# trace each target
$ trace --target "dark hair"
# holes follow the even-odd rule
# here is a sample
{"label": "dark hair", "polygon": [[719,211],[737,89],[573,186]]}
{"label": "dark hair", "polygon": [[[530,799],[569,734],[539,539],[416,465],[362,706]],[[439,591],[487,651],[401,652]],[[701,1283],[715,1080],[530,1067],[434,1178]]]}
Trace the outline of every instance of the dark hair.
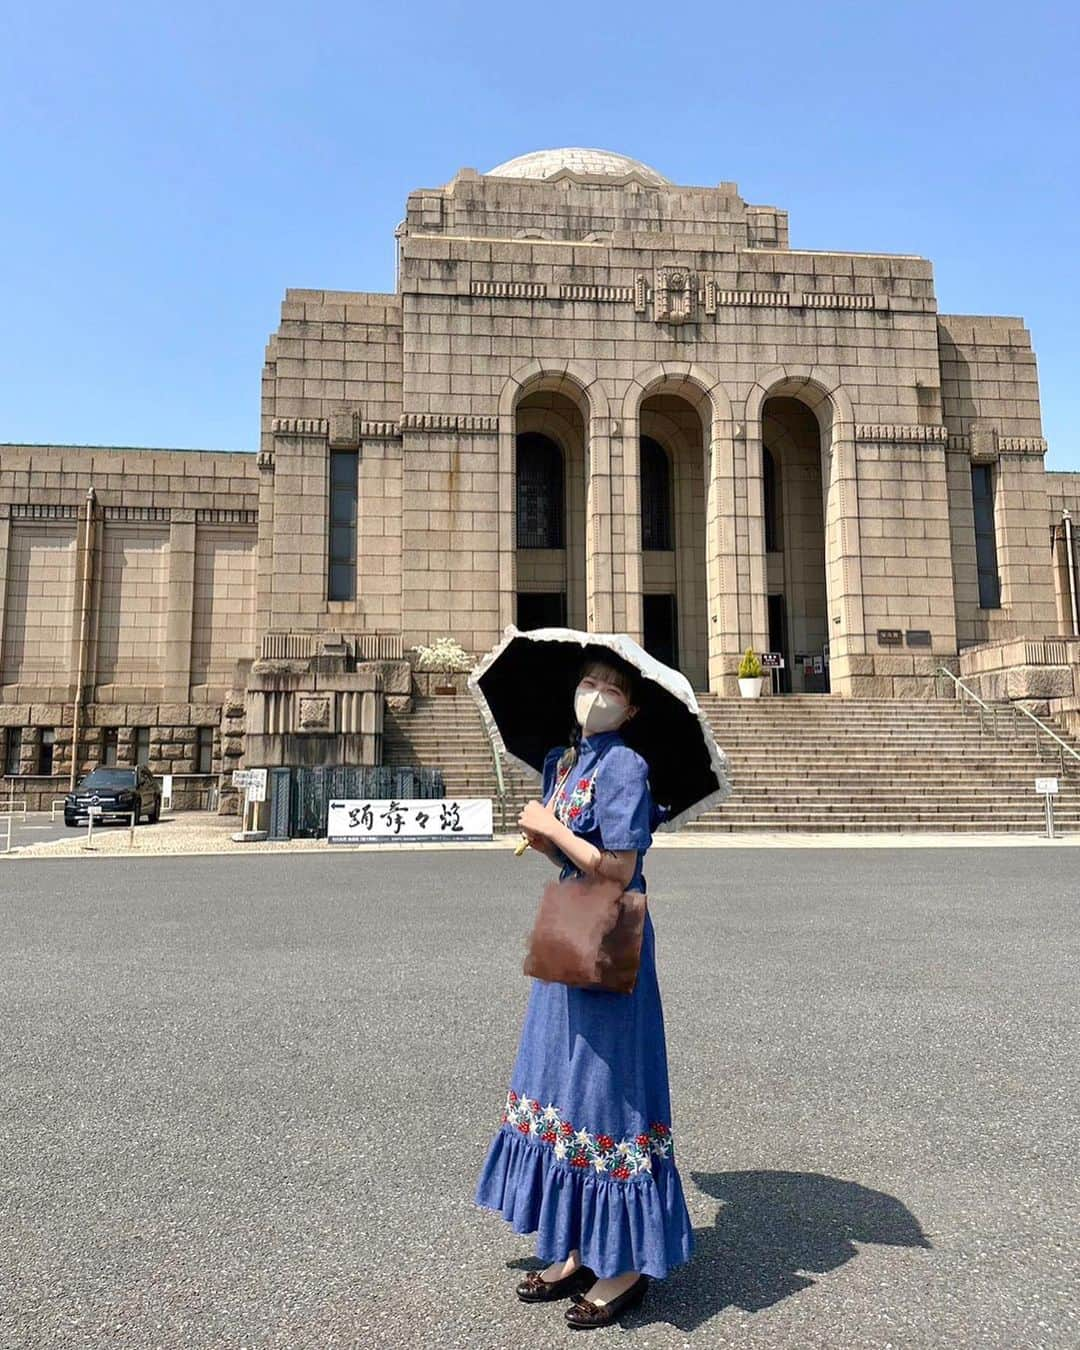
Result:
{"label": "dark hair", "polygon": [[[601,665],[611,670],[625,681],[629,705],[640,706],[644,685],[640,672],[631,664],[614,652],[604,646],[586,646],[575,677],[573,688],[569,691],[572,697],[574,689],[592,666]],[[580,742],[582,738],[582,729],[575,716],[572,715],[567,747],[560,759],[556,770],[560,774],[566,772],[578,759],[580,752]]]}

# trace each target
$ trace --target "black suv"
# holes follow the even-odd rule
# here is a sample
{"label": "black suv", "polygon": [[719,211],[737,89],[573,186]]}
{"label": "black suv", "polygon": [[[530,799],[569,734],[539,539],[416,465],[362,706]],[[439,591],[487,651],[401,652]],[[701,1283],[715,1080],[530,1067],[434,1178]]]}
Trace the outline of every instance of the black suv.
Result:
{"label": "black suv", "polygon": [[74,827],[88,818],[91,805],[99,810],[98,818],[121,817],[126,820],[135,812],[135,824],[144,814],[151,824],[159,821],[161,806],[161,789],[152,774],[144,767],[132,768],[98,767],[83,778],[74,792],[66,795],[64,814],[65,826]]}

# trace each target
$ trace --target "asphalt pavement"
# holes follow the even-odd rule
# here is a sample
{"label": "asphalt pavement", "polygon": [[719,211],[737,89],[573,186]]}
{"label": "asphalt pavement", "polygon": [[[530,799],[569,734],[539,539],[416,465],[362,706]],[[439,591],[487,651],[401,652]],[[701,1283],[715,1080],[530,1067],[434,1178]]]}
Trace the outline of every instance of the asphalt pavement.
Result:
{"label": "asphalt pavement", "polygon": [[[23,861],[0,868],[0,1338],[3,1349],[457,1347],[479,1350],[579,1344],[562,1322],[562,1306],[521,1306],[512,1286],[532,1261],[530,1241],[471,1203],[473,1186],[504,1097],[528,987],[520,972],[521,945],[546,869],[540,858],[475,852]],[[647,866],[671,1063],[675,1148],[695,1229],[695,1260],[652,1288],[643,1307],[597,1337],[650,1347],[741,1346],[773,1350],[1077,1346],[1080,1153],[1080,882],[1069,849],[661,850]]]}

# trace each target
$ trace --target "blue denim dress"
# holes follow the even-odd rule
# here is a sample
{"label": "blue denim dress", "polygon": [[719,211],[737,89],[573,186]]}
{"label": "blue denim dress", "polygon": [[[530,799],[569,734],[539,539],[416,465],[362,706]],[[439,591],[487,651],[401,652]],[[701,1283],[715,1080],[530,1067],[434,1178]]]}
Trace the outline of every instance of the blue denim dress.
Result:
{"label": "blue denim dress", "polygon": [[[537,1232],[536,1255],[549,1264],[579,1248],[583,1262],[603,1279],[632,1269],[658,1279],[692,1256],[693,1234],[674,1155],[664,1023],[655,962],[655,937],[651,917],[646,917],[638,980],[631,995],[533,980],[516,1058],[500,1125],[491,1143],[476,1188],[475,1203],[500,1213],[519,1234]],[[578,835],[607,850],[637,850],[637,865],[628,889],[646,891],[642,863],[657,816],[649,790],[647,764],[615,731],[583,738],[577,763],[559,787],[555,814]],[[547,802],[556,786],[560,747],[546,755],[542,794]],[[576,874],[566,860],[560,879]]]}

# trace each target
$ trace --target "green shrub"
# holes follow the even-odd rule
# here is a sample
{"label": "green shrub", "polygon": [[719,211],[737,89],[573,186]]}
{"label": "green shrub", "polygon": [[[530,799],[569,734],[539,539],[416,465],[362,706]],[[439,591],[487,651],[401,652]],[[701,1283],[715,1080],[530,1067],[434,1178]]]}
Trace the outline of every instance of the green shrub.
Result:
{"label": "green shrub", "polygon": [[763,667],[757,654],[752,647],[748,647],[739,664],[738,671],[738,678],[743,679],[760,677],[763,673]]}

